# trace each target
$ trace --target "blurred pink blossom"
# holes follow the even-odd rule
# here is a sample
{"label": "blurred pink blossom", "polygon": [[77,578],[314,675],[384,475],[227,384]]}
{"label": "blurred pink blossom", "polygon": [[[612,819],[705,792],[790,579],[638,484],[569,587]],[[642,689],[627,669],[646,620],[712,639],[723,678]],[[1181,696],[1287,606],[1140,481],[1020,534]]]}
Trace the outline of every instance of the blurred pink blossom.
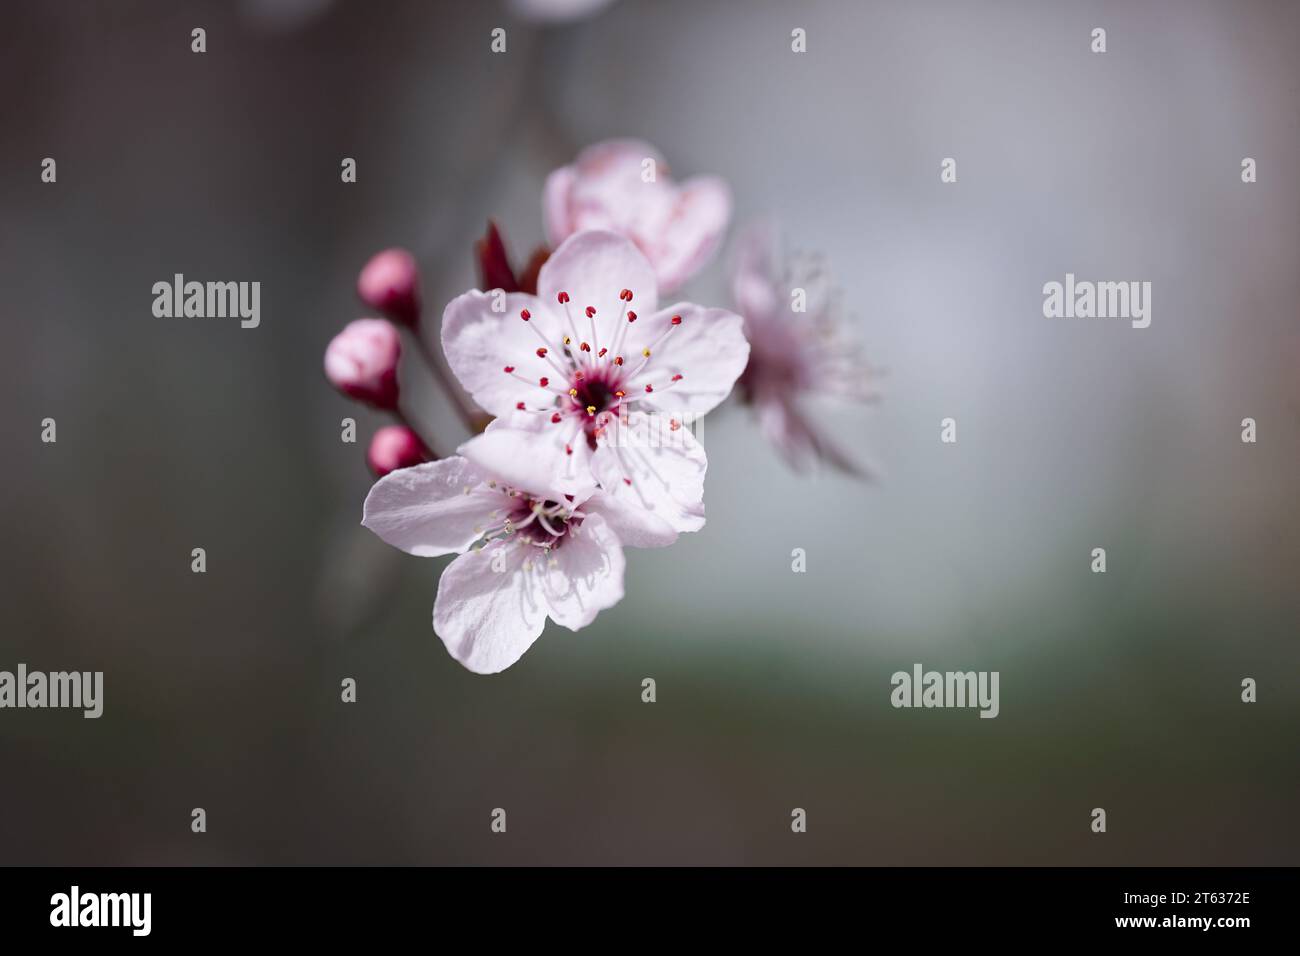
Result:
{"label": "blurred pink blossom", "polygon": [[847,473],[865,478],[867,471],[847,455],[803,405],[804,398],[829,397],[861,403],[875,400],[874,372],[862,358],[858,346],[846,335],[836,289],[819,258],[802,256],[783,260],[776,229],[766,223],[748,226],[738,237],[731,277],[734,302],[744,321],[751,348],[749,363],[740,381],[741,396],[755,409],[763,433],[794,468],[802,470],[819,459]]}
{"label": "blurred pink blossom", "polygon": [[398,397],[397,367],[400,355],[400,338],[395,327],[384,319],[364,318],[352,321],[329,343],[324,356],[324,369],[327,378],[334,387],[347,396],[385,410],[396,410]]}
{"label": "blurred pink blossom", "polygon": [[630,139],[604,141],[584,149],[574,163],[551,172],[545,184],[543,207],[549,241],[554,247],[579,231],[596,229],[617,232],[632,240],[653,266],[659,287],[667,293],[676,289],[701,269],[715,252],[726,230],[731,211],[730,189],[721,178],[709,176],[695,177],[678,185],[670,178],[664,158],[649,144]]}

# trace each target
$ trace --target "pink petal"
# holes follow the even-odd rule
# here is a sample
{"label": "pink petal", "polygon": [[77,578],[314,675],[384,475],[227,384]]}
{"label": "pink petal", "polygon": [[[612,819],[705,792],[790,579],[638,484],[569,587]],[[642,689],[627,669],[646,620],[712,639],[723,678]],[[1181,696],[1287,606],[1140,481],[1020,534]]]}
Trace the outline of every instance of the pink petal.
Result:
{"label": "pink petal", "polygon": [[634,503],[629,499],[612,496],[602,491],[598,491],[582,505],[582,510],[589,515],[600,515],[625,547],[656,548],[671,545],[678,537],[678,532],[665,520],[642,506],[639,500]]}
{"label": "pink petal", "polygon": [[[744,323],[740,316],[723,309],[707,308],[689,303],[678,303],[671,307],[638,319],[623,349],[633,370],[640,366],[642,349],[652,348],[651,360],[630,381],[631,391],[638,394],[644,391],[644,384],[651,384],[654,390],[649,406],[666,413],[704,414],[726,398],[748,362],[750,347],[743,331]],[[680,325],[672,326],[673,316],[681,317]],[[673,383],[675,373],[683,376],[679,382]]]}
{"label": "pink petal", "polygon": [[[481,550],[463,554],[450,563],[441,577],[433,612],[433,628],[452,656],[469,670],[481,674],[497,673],[514,664],[542,633],[547,612],[538,595],[540,591],[522,565],[532,549],[498,541]],[[504,570],[495,570],[493,557],[499,552],[501,557],[496,564]]]}
{"label": "pink petal", "polygon": [[677,532],[697,531],[704,526],[703,486],[707,463],[705,452],[686,426],[672,430],[664,423],[641,412],[633,412],[622,422],[611,423],[592,458],[592,470],[605,493],[620,503],[647,510]]}
{"label": "pink petal", "polygon": [[734,242],[730,274],[733,297],[737,310],[745,320],[748,331],[774,320],[781,307],[789,308],[789,303],[779,301],[784,292],[778,288],[781,270],[781,259],[779,235],[774,225],[766,221],[747,223]]}
{"label": "pink petal", "polygon": [[463,551],[481,536],[490,512],[500,504],[500,496],[483,485],[482,473],[464,458],[454,457],[394,471],[376,482],[365,499],[362,524],[390,545],[417,556],[431,557]]}
{"label": "pink petal", "polygon": [[538,298],[555,308],[559,291],[567,292],[570,299],[569,306],[580,334],[586,333],[584,309],[590,305],[596,308],[604,328],[612,329],[623,304],[619,299],[620,292],[627,288],[634,295],[629,307],[639,314],[653,312],[658,302],[657,282],[651,265],[631,241],[615,233],[603,231],[587,231],[576,234],[561,244],[541,268],[538,280]]}
{"label": "pink petal", "polygon": [[766,439],[776,447],[788,464],[797,471],[807,471],[820,460],[845,474],[862,479],[874,479],[873,471],[855,461],[827,435],[818,430],[798,408],[792,400],[785,397],[776,397],[765,391],[754,401],[761,431]]}
{"label": "pink petal", "polygon": [[569,201],[577,173],[572,165],[556,169],[548,175],[544,186],[543,203],[543,214],[548,241],[552,247],[558,246],[575,231],[569,211]]}
{"label": "pink petal", "polygon": [[538,568],[543,574],[540,591],[550,616],[555,622],[575,631],[592,622],[600,611],[618,603],[624,595],[625,560],[619,540],[600,515],[590,513],[554,552],[554,563],[545,560],[539,561]]}
{"label": "pink petal", "polygon": [[584,435],[566,444],[565,436],[570,433],[566,425],[551,425],[545,416],[536,416],[542,424],[530,425],[520,421],[525,416],[515,416],[511,421],[497,419],[486,431],[463,444],[458,451],[484,471],[514,488],[558,501],[568,494],[581,502],[596,488],[589,464],[591,453]]}
{"label": "pink petal", "polygon": [[703,268],[718,248],[730,220],[732,204],[730,189],[722,179],[715,177],[698,177],[685,182],[676,195],[671,219],[664,231],[662,242],[658,244],[659,254],[653,257],[662,292],[673,291]]}
{"label": "pink petal", "polygon": [[[528,324],[533,321],[554,342],[560,335],[557,320],[551,318],[545,305],[532,296],[520,293],[504,294],[504,312],[495,312],[492,307],[497,298],[494,294],[472,290],[451,301],[444,311],[441,334],[443,350],[452,372],[480,406],[494,416],[511,414],[520,400],[534,406],[553,401],[553,395],[537,384],[542,377],[558,378],[554,367],[536,354],[541,342]],[[526,308],[531,314],[529,322],[522,321],[520,314]],[[526,381],[504,371],[507,366]]]}

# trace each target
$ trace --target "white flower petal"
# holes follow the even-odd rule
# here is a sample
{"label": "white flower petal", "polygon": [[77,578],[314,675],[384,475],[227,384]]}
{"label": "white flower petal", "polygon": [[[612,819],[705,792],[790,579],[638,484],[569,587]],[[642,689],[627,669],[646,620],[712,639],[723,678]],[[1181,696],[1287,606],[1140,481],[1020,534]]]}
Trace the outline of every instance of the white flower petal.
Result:
{"label": "white flower petal", "polygon": [[580,336],[587,333],[585,310],[589,305],[597,308],[600,324],[597,329],[608,334],[615,329],[620,305],[619,294],[624,288],[633,291],[633,300],[630,307],[639,314],[653,312],[658,302],[657,282],[651,264],[630,240],[612,232],[594,230],[577,233],[561,244],[541,268],[538,279],[538,298],[556,307],[558,292],[567,292],[570,298],[569,306]]}
{"label": "white flower petal", "polygon": [[666,520],[643,506],[639,500],[613,496],[603,491],[598,491],[582,505],[582,510],[589,515],[596,514],[601,516],[623,545],[641,548],[655,548],[669,546],[677,540],[678,533]]}
{"label": "white flower petal", "polygon": [[[622,350],[633,373],[628,383],[631,394],[642,396],[645,405],[664,412],[701,415],[715,407],[728,395],[748,362],[750,347],[744,335],[742,318],[730,311],[682,302],[637,320]],[[652,350],[648,360],[641,369],[646,348]],[[682,321],[675,327],[671,326],[673,316],[680,316]],[[644,393],[645,384],[650,384],[655,392]],[[674,384],[672,377],[681,373],[682,379]]]}
{"label": "white flower petal", "polygon": [[481,472],[465,458],[453,457],[394,471],[381,479],[371,488],[364,503],[362,524],[390,545],[417,556],[431,557],[463,551],[480,537],[490,512],[499,505],[500,495],[484,486]]}
{"label": "white flower petal", "polygon": [[[442,347],[452,372],[480,406],[493,415],[506,415],[514,411],[518,401],[525,401],[531,408],[552,402],[555,396],[537,383],[546,376],[559,386],[559,374],[551,363],[537,355],[537,349],[543,346],[538,330],[557,348],[563,335],[556,317],[536,297],[520,293],[505,294],[499,298],[493,293],[471,290],[451,301],[444,311],[441,333]],[[532,317],[526,323],[519,315],[525,308]],[[504,311],[494,311],[493,303],[503,302]],[[506,367],[514,368],[514,375],[505,371]]]}
{"label": "white flower petal", "polygon": [[585,434],[579,434],[568,443],[565,436],[572,436],[574,430],[567,422],[554,426],[543,416],[533,416],[543,420],[537,425],[521,422],[522,416],[515,416],[510,424],[501,419],[495,420],[486,431],[463,444],[458,451],[486,472],[519,490],[558,501],[569,495],[581,503],[596,487],[590,467],[591,452]]}
{"label": "white flower petal", "polygon": [[627,414],[625,421],[611,421],[592,458],[592,470],[605,493],[620,503],[644,508],[679,532],[697,531],[704,526],[703,484],[708,462],[704,450],[685,425],[673,431],[667,422],[640,412]]}
{"label": "white flower petal", "polygon": [[599,514],[589,514],[554,551],[549,559],[544,558],[538,563],[545,570],[541,581],[541,592],[550,616],[555,622],[575,631],[592,622],[599,612],[619,602],[624,594],[625,558],[618,538]]}
{"label": "white flower petal", "polygon": [[448,565],[441,578],[433,612],[433,628],[452,656],[469,670],[482,674],[497,673],[514,664],[542,633],[547,611],[539,596],[540,589],[534,585],[536,572],[525,571],[522,563],[532,557],[527,552],[533,549],[513,543],[494,542],[482,550],[461,555]]}

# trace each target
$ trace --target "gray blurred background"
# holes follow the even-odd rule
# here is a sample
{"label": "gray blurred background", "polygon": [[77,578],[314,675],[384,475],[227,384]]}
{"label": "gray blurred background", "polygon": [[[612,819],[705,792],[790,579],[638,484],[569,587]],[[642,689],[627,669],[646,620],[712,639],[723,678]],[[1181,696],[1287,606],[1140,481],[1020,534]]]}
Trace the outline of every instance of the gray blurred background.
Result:
{"label": "gray blurred background", "polygon": [[[939,3],[617,1],[590,19],[546,27],[518,18],[503,2],[0,3],[0,286],[7,349],[0,668],[104,670],[106,714],[0,710],[0,864],[456,863],[1295,864],[1299,855],[1299,426],[1300,8],[1287,2]],[[517,257],[542,240],[543,177],[594,140],[638,136],[662,149],[679,177],[716,172],[733,185],[738,221],[770,214],[793,246],[829,257],[870,360],[890,370],[879,407],[825,412],[853,453],[882,472],[876,485],[790,474],[735,404],[708,418],[708,527],[665,551],[629,553],[626,599],[578,635],[552,626],[517,666],[494,678],[471,675],[447,655],[428,623],[442,562],[394,553],[357,524],[368,483],[363,444],[383,419],[362,413],[359,445],[339,442],[339,419],[358,412],[324,383],[322,348],[359,310],[352,285],[368,254],[394,244],[417,252],[432,312],[475,282],[469,245],[494,215]],[[1001,717],[890,708],[888,675],[912,666],[1001,671]],[[1065,275],[1153,282],[1153,324],[1043,318],[1041,286]],[[151,285],[173,276],[262,282],[262,324],[153,318]],[[414,368],[425,423],[449,446],[465,437]],[[694,302],[727,304],[722,260],[684,290]],[[939,161],[957,158],[958,184],[939,184]],[[359,182],[339,183],[341,157],[358,159]],[[1092,27],[1107,28],[1109,53],[1088,52]],[[508,54],[488,53],[494,26],[508,29]],[[1092,807],[1107,808],[1109,833],[1089,832]],[[1241,678],[1259,681],[1259,703],[1240,703]],[[191,548],[207,548],[208,574],[190,573]],[[939,421],[957,419],[958,444],[940,444]],[[508,834],[489,833],[492,808],[508,810]],[[791,807],[808,810],[808,833],[790,833]],[[39,182],[44,156],[58,159],[58,184]],[[1258,160],[1259,183],[1239,181],[1243,156]],[[1088,572],[1096,546],[1108,548],[1108,574]],[[58,444],[40,443],[42,418],[58,420]],[[791,28],[807,29],[808,53],[790,53]],[[342,678],[358,680],[358,703],[339,702]],[[192,807],[207,809],[208,833],[190,833]],[[808,573],[790,573],[793,547],[808,550]],[[1258,444],[1239,441],[1245,416],[1258,420]],[[189,52],[194,26],[207,29],[207,54]],[[657,679],[658,703],[640,703],[645,676]]]}

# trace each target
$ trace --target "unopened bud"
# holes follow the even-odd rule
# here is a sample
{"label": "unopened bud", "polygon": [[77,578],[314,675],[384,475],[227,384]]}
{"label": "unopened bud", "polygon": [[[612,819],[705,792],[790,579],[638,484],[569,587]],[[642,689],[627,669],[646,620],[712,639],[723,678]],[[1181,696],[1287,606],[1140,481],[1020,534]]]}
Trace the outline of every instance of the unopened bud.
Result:
{"label": "unopened bud", "polygon": [[374,435],[370,443],[367,455],[368,465],[376,478],[381,478],[393,471],[431,460],[431,455],[417,434],[410,428],[404,425],[391,425],[379,429]]}
{"label": "unopened bud", "polygon": [[357,289],[360,300],[369,307],[398,323],[413,328],[418,325],[421,308],[418,268],[412,254],[400,248],[393,248],[377,253],[366,263],[358,277]]}
{"label": "unopened bud", "polygon": [[398,393],[397,367],[400,354],[400,337],[395,327],[384,319],[364,318],[352,322],[329,343],[324,355],[324,368],[327,380],[343,394],[381,409],[392,410],[397,407]]}

